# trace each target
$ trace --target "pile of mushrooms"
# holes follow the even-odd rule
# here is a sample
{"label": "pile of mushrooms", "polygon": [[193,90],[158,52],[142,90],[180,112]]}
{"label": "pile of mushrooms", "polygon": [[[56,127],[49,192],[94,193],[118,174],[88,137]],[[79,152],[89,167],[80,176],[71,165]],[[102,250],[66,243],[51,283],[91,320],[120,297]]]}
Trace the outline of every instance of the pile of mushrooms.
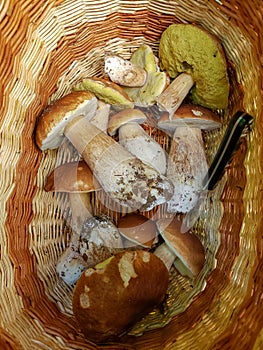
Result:
{"label": "pile of mushrooms", "polygon": [[[57,262],[57,272],[64,282],[74,286],[74,312],[86,336],[96,342],[108,340],[108,336],[118,336],[152,308],[163,301],[167,289],[169,272],[174,268],[184,277],[194,279],[200,273],[205,263],[205,250],[199,238],[189,230],[185,234],[181,231],[182,217],[197,205],[208,168],[202,133],[221,127],[220,119],[214,109],[221,109],[227,106],[229,87],[225,57],[221,46],[216,39],[195,25],[185,25],[173,24],[164,31],[160,40],[159,55],[155,56],[149,45],[143,45],[133,52],[129,61],[116,54],[107,52],[104,58],[104,77],[87,77],[74,86],[73,91],[49,105],[39,118],[36,127],[36,144],[43,151],[58,149],[66,138],[78,152],[80,160],[59,165],[46,180],[45,190],[51,192],[68,192],[70,206],[72,235],[68,246]],[[135,312],[129,309],[126,319],[116,326],[117,320],[105,317],[112,326],[107,337],[104,328],[92,323],[90,330],[86,327],[89,322],[89,314],[96,319],[101,317],[100,305],[93,299],[102,288],[113,294],[122,291],[124,303],[129,296],[125,294],[128,289],[136,306],[143,299],[137,288],[145,282],[155,302]],[[119,205],[121,214],[116,221],[104,214],[95,214],[91,199],[99,190]],[[153,125],[168,137],[171,145],[168,153],[147,131],[147,125]],[[146,278],[140,267],[149,268],[150,262],[158,268],[152,279]],[[160,206],[164,207],[163,218],[153,219],[145,215]],[[153,119],[149,119],[148,109],[154,107],[156,112]],[[136,288],[133,284],[137,277],[140,282]],[[156,278],[161,291],[157,293]],[[166,277],[160,280],[160,270]],[[107,305],[107,310],[112,310],[113,305]],[[107,301],[101,299],[101,305]]]}

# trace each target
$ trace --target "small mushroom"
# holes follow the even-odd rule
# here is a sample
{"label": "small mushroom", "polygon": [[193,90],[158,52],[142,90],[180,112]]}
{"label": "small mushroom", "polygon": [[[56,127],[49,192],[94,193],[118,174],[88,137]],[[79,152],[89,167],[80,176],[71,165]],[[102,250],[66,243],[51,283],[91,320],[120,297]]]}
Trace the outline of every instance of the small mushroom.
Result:
{"label": "small mushroom", "polygon": [[71,226],[74,232],[79,232],[85,220],[93,215],[93,207],[91,201],[91,194],[96,191],[101,190],[102,188],[94,177],[88,165],[84,161],[69,162],[56,167],[47,177],[44,189],[48,192],[50,191],[55,192],[64,192],[69,194],[70,207],[71,211]]}
{"label": "small mushroom", "polygon": [[40,149],[45,150],[50,148],[54,149],[59,147],[64,137],[68,139],[83,158],[104,190],[110,197],[121,205],[135,209],[146,210],[150,210],[157,205],[163,203],[171,197],[173,190],[171,182],[152,167],[144,163],[128,151],[111,137],[92,124],[89,120],[95,115],[97,108],[97,100],[94,95],[86,91],[76,91],[58,100],[52,105],[40,116],[36,129],[36,142]]}
{"label": "small mushroom", "polygon": [[159,219],[156,223],[160,234],[165,241],[155,250],[154,254],[162,260],[169,271],[172,265],[173,264],[181,275],[193,278],[197,276],[203,268],[205,261],[205,253],[203,245],[198,237],[190,231],[181,234],[181,220],[176,217],[172,219]]}
{"label": "small mushroom", "polygon": [[166,154],[165,150],[161,147],[159,143],[154,140],[139,124],[142,124],[147,121],[147,118],[141,110],[135,109],[131,109],[127,110],[124,110],[112,116],[109,122],[108,131],[113,136],[118,130],[119,139],[119,143],[127,150],[146,164],[148,164],[158,171],[160,174],[164,175],[166,172]]}
{"label": "small mushroom", "polygon": [[172,198],[167,201],[167,211],[170,213],[187,213],[196,205],[203,187],[203,183],[207,174],[208,167],[201,130],[211,130],[220,126],[220,121],[217,115],[206,108],[192,105],[182,105],[173,115],[172,121],[166,116],[159,119],[158,127],[169,132],[172,137],[171,146],[167,162],[167,170],[166,175],[172,182],[174,186],[174,192]]}
{"label": "small mushroom", "polygon": [[228,104],[229,90],[230,85],[227,70],[226,58],[221,44],[217,38],[198,26],[191,24],[173,24],[163,31],[160,41],[159,48],[159,54],[160,68],[168,72],[170,78],[175,78],[180,74],[185,73],[191,76],[193,81],[193,86],[190,93],[193,103],[212,109],[222,109],[226,108]]}
{"label": "small mushroom", "polygon": [[125,91],[122,87],[115,83],[106,79],[95,77],[87,77],[73,87],[75,91],[87,91],[91,92],[100,100],[106,103],[112,105],[115,109],[119,109],[134,108],[134,102]]}
{"label": "small mushroom", "polygon": [[117,55],[110,54],[106,54],[105,57],[104,70],[111,80],[112,81],[122,86],[133,87],[140,87],[144,85],[146,81],[147,77],[147,72],[142,68],[128,60],[126,60],[121,57]]}
{"label": "small mushroom", "polygon": [[158,233],[156,225],[154,221],[141,214],[142,213],[129,213],[121,217],[117,224],[120,234],[125,238],[124,244],[125,248],[130,247],[150,249],[158,240]]}
{"label": "small mushroom", "polygon": [[139,66],[147,72],[147,78],[145,83],[142,87],[136,88],[132,88],[128,87],[124,88],[125,92],[130,96],[136,106],[144,107],[148,107],[154,105],[158,96],[162,93],[167,86],[169,81],[166,73],[159,71],[156,61],[156,59],[150,46],[146,45],[141,45],[132,55],[130,59],[131,62]]}
{"label": "small mushroom", "polygon": [[121,236],[117,228],[109,217],[105,215],[89,217],[84,223],[79,235],[73,235],[68,247],[59,258],[57,262],[56,269],[57,273],[64,281],[67,285],[73,285],[78,279],[83,271],[88,268],[92,267],[113,255],[123,250],[123,245]]}
{"label": "small mushroom", "polygon": [[165,297],[167,291],[169,280],[169,273],[161,260],[152,253],[141,250],[127,251],[115,255],[98,265],[83,272],[76,285],[74,290],[72,303],[73,307],[73,312],[82,331],[87,339],[96,343],[103,343],[117,340],[137,322],[162,303]]}

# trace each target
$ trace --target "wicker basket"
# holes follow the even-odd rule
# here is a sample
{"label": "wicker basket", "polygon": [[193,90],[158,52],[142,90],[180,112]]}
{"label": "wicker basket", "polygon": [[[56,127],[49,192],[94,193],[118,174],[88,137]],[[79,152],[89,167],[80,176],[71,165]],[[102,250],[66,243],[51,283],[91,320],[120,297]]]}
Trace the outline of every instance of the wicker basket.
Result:
{"label": "wicker basket", "polygon": [[[231,349],[258,350],[263,348],[263,248],[262,240],[263,220],[262,152],[263,112],[262,83],[263,79],[261,34],[263,9],[261,0],[244,1],[240,0],[168,0],[99,1],[89,0],[25,0],[5,1],[0,4],[0,70],[1,82],[0,145],[1,182],[0,257],[0,349],[7,349],[131,349]],[[59,155],[55,150],[42,154],[34,144],[34,130],[36,118],[47,104],[68,92],[74,83],[83,77],[102,74],[102,58],[105,50],[112,50],[127,58],[141,43],[148,43],[157,53],[159,36],[167,26],[175,22],[197,23],[221,39],[227,56],[232,87],[229,109],[223,118],[225,126],[230,115],[242,107],[256,118],[250,137],[244,138],[224,176],[213,193],[209,195],[204,212],[194,228],[206,247],[207,257],[206,266],[193,284],[176,273],[172,273],[168,298],[163,310],[156,310],[138,324],[118,343],[100,347],[86,341],[77,326],[71,310],[72,290],[60,281],[55,272],[56,260],[66,246],[70,236],[66,219],[69,214],[66,194],[58,197],[43,191],[44,180],[55,165],[72,159],[77,155],[67,146]],[[221,132],[211,132],[207,137],[208,155],[211,159],[222,136],[224,126]],[[105,198],[94,198],[98,213],[108,208]]]}

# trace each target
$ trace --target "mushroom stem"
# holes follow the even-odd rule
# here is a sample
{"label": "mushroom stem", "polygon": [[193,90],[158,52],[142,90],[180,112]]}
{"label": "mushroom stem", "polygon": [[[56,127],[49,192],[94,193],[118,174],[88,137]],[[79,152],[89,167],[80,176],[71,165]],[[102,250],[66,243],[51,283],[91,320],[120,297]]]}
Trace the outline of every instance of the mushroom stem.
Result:
{"label": "mushroom stem", "polygon": [[170,120],[173,114],[179,107],[193,86],[195,84],[191,75],[186,73],[182,73],[172,81],[172,82],[162,93],[157,99],[157,104],[160,109],[161,110],[169,112]]}
{"label": "mushroom stem", "polygon": [[154,252],[154,254],[162,260],[168,271],[170,271],[171,268],[176,258],[176,256],[166,243],[163,243],[157,247]]}
{"label": "mushroom stem", "polygon": [[79,232],[85,221],[89,218],[93,216],[93,206],[91,202],[91,194],[89,193],[69,193],[69,197],[71,212],[71,226],[73,230],[74,231]]}
{"label": "mushroom stem", "polygon": [[79,117],[70,122],[66,127],[64,132],[66,136],[82,156],[93,172],[98,181],[109,196],[121,205],[135,209],[146,210],[150,210],[154,207],[167,201],[171,196],[173,191],[173,187],[170,181],[150,166],[145,164],[126,150],[117,142],[88,121],[83,117]]}
{"label": "mushroom stem", "polygon": [[121,126],[119,130],[119,143],[126,149],[145,163],[149,164],[153,167],[159,172],[164,175],[166,172],[166,153],[164,149],[137,123],[128,123]]}
{"label": "mushroom stem", "polygon": [[172,198],[167,203],[167,211],[170,213],[174,213],[178,212],[185,213],[190,211],[194,207],[198,200],[203,184],[203,180],[207,172],[207,164],[205,155],[201,130],[199,128],[177,127],[174,133],[172,141],[167,164],[167,176],[172,182],[174,186],[174,192]]}

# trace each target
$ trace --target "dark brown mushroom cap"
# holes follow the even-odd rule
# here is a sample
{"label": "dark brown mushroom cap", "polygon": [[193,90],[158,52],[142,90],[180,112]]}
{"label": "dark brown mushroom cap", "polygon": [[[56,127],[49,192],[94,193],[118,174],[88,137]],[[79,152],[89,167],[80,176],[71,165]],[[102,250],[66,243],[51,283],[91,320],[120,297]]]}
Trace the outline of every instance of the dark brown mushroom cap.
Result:
{"label": "dark brown mushroom cap", "polygon": [[181,227],[182,225],[181,220],[174,216],[173,220],[169,219],[159,219],[157,222],[157,226],[161,235],[168,246],[174,253],[179,259],[184,266],[188,271],[188,277],[196,276],[202,269],[205,262],[205,253],[204,248],[199,238],[194,234],[190,231],[185,233],[181,233]]}
{"label": "dark brown mushroom cap", "polygon": [[67,124],[77,116],[92,116],[95,114],[97,107],[97,100],[93,93],[86,91],[75,91],[77,92],[72,92],[57,100],[46,108],[40,116],[36,125],[35,138],[37,146],[42,150],[55,149],[59,147],[64,138],[64,130]]}
{"label": "dark brown mushroom cap", "polygon": [[169,278],[169,274],[167,269],[161,260],[153,254],[142,250],[137,250],[133,251],[126,251],[115,255],[98,265],[83,272],[75,287],[73,297],[73,312],[86,338],[97,343],[109,341],[114,337],[122,334],[159,304],[163,301],[167,290]]}
{"label": "dark brown mushroom cap", "polygon": [[92,171],[84,161],[77,161],[65,163],[55,168],[48,176],[44,187],[45,191],[60,192],[78,193],[83,192],[91,192],[96,191],[102,189],[98,182],[94,177]]}
{"label": "dark brown mushroom cap", "polygon": [[123,110],[111,116],[111,117],[108,124],[108,133],[110,136],[114,136],[117,132],[120,127],[130,122],[134,122],[140,124],[144,123],[148,120],[146,116],[141,110],[137,109],[123,109]]}
{"label": "dark brown mushroom cap", "polygon": [[171,120],[168,114],[164,113],[161,117],[158,122],[158,127],[163,130],[173,134],[177,127],[182,127],[186,126],[193,128],[198,128],[202,130],[212,130],[221,127],[221,122],[219,116],[214,112],[207,108],[201,106],[190,104],[182,104],[172,116]]}
{"label": "dark brown mushroom cap", "polygon": [[117,226],[121,234],[127,239],[134,245],[140,245],[147,248],[151,248],[157,237],[158,231],[156,225],[154,221],[139,213],[129,213],[119,219]]}

